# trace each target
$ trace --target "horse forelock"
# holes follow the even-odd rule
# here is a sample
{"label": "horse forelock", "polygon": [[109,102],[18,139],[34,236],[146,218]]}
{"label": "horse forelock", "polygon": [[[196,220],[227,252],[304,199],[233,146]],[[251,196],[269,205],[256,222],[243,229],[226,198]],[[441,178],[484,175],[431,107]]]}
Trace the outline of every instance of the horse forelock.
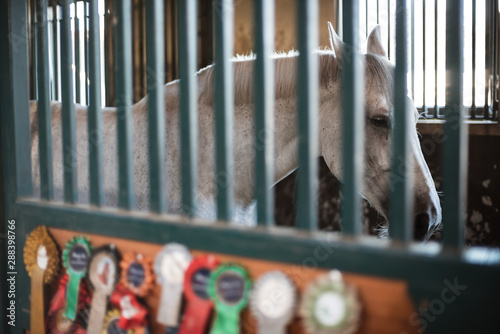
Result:
{"label": "horse forelock", "polygon": [[[297,92],[297,66],[298,52],[294,51],[277,53],[273,55],[274,63],[274,86],[276,99],[294,97]],[[239,56],[233,59],[234,73],[234,105],[253,104],[254,88],[254,72],[255,54],[249,54],[251,55]],[[318,57],[319,81],[320,87],[325,88],[332,83],[340,79],[341,72],[333,52],[326,50],[317,51]],[[209,104],[213,104],[214,88],[214,64],[203,69],[198,72],[199,82],[200,101]]]}
{"label": "horse forelock", "polygon": [[392,96],[393,90],[393,65],[391,64],[382,56],[371,54],[367,54],[362,58],[364,58],[365,68],[365,87],[370,90],[374,88],[377,95],[382,95],[388,98],[390,102]]}

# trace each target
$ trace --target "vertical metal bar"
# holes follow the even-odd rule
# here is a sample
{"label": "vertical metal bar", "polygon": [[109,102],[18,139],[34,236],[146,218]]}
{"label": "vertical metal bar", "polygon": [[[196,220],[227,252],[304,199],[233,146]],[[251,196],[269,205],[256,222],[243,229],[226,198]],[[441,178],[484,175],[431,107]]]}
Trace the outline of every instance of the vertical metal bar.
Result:
{"label": "vertical metal bar", "polygon": [[[492,49],[493,47],[493,81],[492,83],[493,87],[497,87],[499,76],[498,46],[499,42],[499,27],[498,23],[499,17],[498,15],[494,14],[492,19],[493,35],[494,35]],[[498,121],[498,97],[499,93],[498,89],[492,89],[492,119]],[[499,4],[497,1],[493,1],[493,7],[492,13],[499,13]]]}
{"label": "vertical metal bar", "polygon": [[415,98],[415,0],[411,0],[411,89],[412,99],[414,102]]}
{"label": "vertical metal bar", "polygon": [[337,22],[337,31],[338,35],[342,40],[343,36],[343,19],[342,15],[343,11],[343,0],[337,0],[337,18],[336,16]]}
{"label": "vertical metal bar", "polygon": [[99,0],[90,0],[89,7],[89,75],[90,84],[89,89],[88,111],[89,167],[90,201],[91,205],[102,206],[104,198],[103,183],[102,160],[102,143],[103,137],[102,133],[101,98],[101,88],[100,35],[98,8],[98,4]]}
{"label": "vertical metal bar", "polygon": [[[10,164],[4,160],[2,167],[3,171],[4,201],[13,205],[5,205],[6,212],[14,212],[16,206],[14,202],[17,197],[32,196],[31,140],[30,131],[29,100],[29,76],[28,65],[29,61],[28,54],[29,49],[28,36],[28,21],[14,18],[26,18],[30,9],[26,1],[16,1],[12,0],[9,4],[5,4],[6,11],[0,11],[1,26],[6,28],[0,35],[1,45],[6,46],[7,50],[0,52],[1,66],[6,65],[7,72],[2,70],[0,96],[2,103],[0,130],[3,157],[9,157]],[[0,6],[4,7],[3,1]]]}
{"label": "vertical metal bar", "polygon": [[343,16],[351,19],[344,21],[344,41],[346,45],[346,52],[341,56],[343,72],[342,90],[343,112],[343,159],[343,178],[342,191],[343,195],[341,217],[343,234],[355,236],[360,235],[362,224],[361,220],[362,214],[360,193],[362,176],[364,136],[360,135],[364,133],[363,124],[364,111],[363,91],[364,83],[363,70],[359,57],[359,5],[357,1],[345,1]]}
{"label": "vertical metal bar", "polygon": [[[15,198],[32,195],[30,128],[29,106],[28,41],[27,30],[29,21],[22,19],[27,17],[27,1],[11,1],[0,1],[0,44],[4,48],[0,54],[0,104],[2,108],[0,115],[1,152],[3,157],[2,172],[2,215],[5,219],[0,228],[3,238],[0,244],[2,251],[0,266],[2,270],[0,277],[3,283],[7,278],[7,264],[6,250],[7,239],[5,235],[8,223],[8,218],[19,217],[19,210]],[[30,288],[19,288],[16,295],[16,305],[28,305]],[[18,221],[16,229],[17,237],[16,241],[20,245],[24,244],[27,223]],[[21,326],[14,328],[6,325],[10,319],[2,317],[0,321],[0,332],[5,333],[23,332]],[[10,304],[7,298],[7,289],[3,289],[0,293],[0,307],[4,311]],[[30,318],[26,312],[17,312],[16,319],[18,324],[24,324],[26,328]],[[19,273],[16,283],[19,287],[29,286],[28,276],[24,273]],[[15,259],[18,263],[22,263],[22,252],[18,251]]]}
{"label": "vertical metal bar", "polygon": [[387,49],[388,59],[390,59],[391,51],[391,5],[390,7],[391,0],[388,0],[387,3],[387,21],[388,41],[388,45]]}
{"label": "vertical metal bar", "polygon": [[476,119],[476,110],[477,112],[476,103],[476,47],[476,24],[477,26],[476,17],[476,0],[472,0],[472,104],[470,110],[470,114],[472,119]]}
{"label": "vertical metal bar", "polygon": [[147,83],[149,118],[148,120],[149,134],[149,161],[150,179],[150,207],[152,212],[159,213],[164,213],[166,207],[164,158],[165,156],[165,131],[164,81],[164,24],[163,9],[164,3],[160,0],[146,0],[146,15],[148,19],[146,23],[147,71]]}
{"label": "vertical metal bar", "polygon": [[438,0],[434,0],[434,56],[434,70],[435,82],[434,91],[435,89],[434,96],[434,118],[438,118],[439,114],[438,97],[438,26],[437,22],[438,18]]}
{"label": "vertical metal bar", "polygon": [[376,5],[377,3],[377,24],[379,24],[380,20],[380,13],[379,4],[379,0],[377,0]]}
{"label": "vertical metal bar", "polygon": [[84,52],[84,68],[83,70],[85,74],[85,79],[84,83],[85,91],[85,101],[88,106],[89,102],[89,39],[88,41],[89,35],[89,15],[88,11],[89,11],[88,5],[88,0],[83,2],[84,12],[84,18],[83,16],[84,24],[84,36],[83,40]]}
{"label": "vertical metal bar", "polygon": [[132,115],[131,111],[132,91],[132,61],[131,57],[132,53],[132,49],[131,40],[132,36],[130,23],[132,7],[131,0],[117,0],[115,6],[117,15],[115,28],[116,36],[115,63],[114,70],[116,86],[116,96],[118,141],[119,183],[119,207],[124,209],[131,210],[134,206],[133,161],[132,138]]}
{"label": "vertical metal bar", "polygon": [[49,77],[48,32],[47,9],[47,0],[37,0],[37,50],[38,68],[37,66],[38,94],[38,118],[40,177],[41,198],[45,200],[50,200],[53,196],[52,159],[51,136],[51,111],[50,106]]}
{"label": "vertical metal bar", "polygon": [[75,81],[75,103],[81,103],[81,88],[80,71],[81,73],[80,64],[80,24],[78,16],[78,7],[77,5],[79,1],[75,0],[73,4],[74,4],[74,16],[73,20],[74,26],[74,51],[75,59],[74,57]]}
{"label": "vertical metal bar", "polygon": [[396,61],[393,124],[393,140],[392,167],[389,230],[390,235],[393,240],[404,243],[409,242],[412,234],[411,226],[413,213],[413,197],[412,193],[413,183],[412,172],[413,166],[412,158],[410,154],[410,136],[413,119],[412,113],[407,110],[407,31],[406,0],[397,0],[396,17]]}
{"label": "vertical metal bar", "polygon": [[445,195],[443,209],[443,242],[445,248],[459,250],[463,247],[464,239],[467,178],[467,156],[468,152],[467,127],[464,123],[463,102],[463,0],[447,0],[446,35],[446,69],[447,77],[445,138],[448,138],[444,143],[443,171],[444,183],[443,187]]}
{"label": "vertical metal bar", "polygon": [[113,2],[112,0],[105,0],[104,27],[104,36],[105,42],[104,44],[105,48],[104,52],[105,56],[105,60],[104,64],[105,68],[105,84],[106,100],[105,102],[107,106],[116,106],[115,96],[115,92],[114,69],[115,65],[113,59],[114,59],[113,34],[114,29],[113,18],[114,17]]}
{"label": "vertical metal bar", "polygon": [[62,7],[61,45],[61,68],[62,90],[62,124],[63,156],[64,190],[64,201],[74,204],[77,200],[76,154],[75,117],[73,95],[73,59],[71,43],[71,32],[70,1],[66,1]]}
{"label": "vertical metal bar", "polygon": [[55,80],[53,77],[53,70],[50,66],[53,65],[53,58],[55,55],[50,53],[54,50],[51,47],[55,42],[53,30],[53,26],[52,24],[54,17],[55,8],[49,5],[47,7],[47,35],[48,37],[47,42],[48,50],[49,58],[48,56],[49,61],[49,80],[50,86],[49,93],[49,97],[51,100],[55,100]]}
{"label": "vertical metal bar", "polygon": [[490,77],[491,73],[490,71],[491,65],[490,67],[491,59],[491,37],[492,33],[491,24],[491,11],[492,9],[490,5],[492,1],[486,1],[485,8],[485,69],[485,79],[484,114],[484,119],[489,119],[489,102],[488,98],[490,89]]}
{"label": "vertical metal bar", "polygon": [[52,21],[53,27],[52,31],[53,33],[53,39],[52,37],[53,43],[53,65],[54,87],[54,100],[59,100],[60,98],[59,90],[60,86],[59,71],[59,47],[60,40],[58,36],[59,26],[60,23],[58,6],[54,3],[53,10],[53,23]]}
{"label": "vertical metal bar", "polygon": [[422,40],[422,47],[423,55],[422,59],[423,65],[423,74],[422,72],[423,77],[422,86],[423,92],[422,113],[426,116],[427,116],[428,110],[426,104],[426,1],[428,0],[423,0],[422,4],[423,8],[422,19],[422,31],[423,35]]}
{"label": "vertical metal bar", "polygon": [[368,0],[365,0],[365,36],[368,37]]}
{"label": "vertical metal bar", "polygon": [[29,28],[31,36],[30,35],[31,41],[31,51],[30,49],[31,62],[30,75],[31,73],[30,88],[30,98],[38,100],[38,83],[37,74],[38,76],[37,69],[38,68],[37,53],[34,51],[37,50],[37,41],[36,20],[37,22],[36,13],[36,0],[30,0],[30,20],[28,20],[32,23]]}
{"label": "vertical metal bar", "polygon": [[[298,49],[299,53],[298,60],[297,92],[298,102],[298,132],[299,136],[298,153],[299,163],[298,184],[297,219],[296,227],[303,230],[317,230],[317,178],[318,168],[317,164],[318,146],[317,140],[318,126],[318,55],[314,52],[318,44],[318,0],[306,1],[298,0],[297,14],[298,28]],[[344,34],[349,33],[344,30]]]}
{"label": "vertical metal bar", "polygon": [[231,1],[221,0],[215,0],[214,5],[215,43],[215,97],[216,139],[216,177],[217,191],[217,219],[225,221],[229,221],[233,219],[234,204],[233,173],[233,71],[233,65],[231,59],[233,51],[233,29],[234,9]]}
{"label": "vertical metal bar", "polygon": [[198,141],[197,98],[197,80],[196,73],[197,51],[197,2],[194,0],[185,0],[178,3],[179,18],[178,22],[179,39],[179,50],[180,98],[181,153],[182,185],[182,207],[183,213],[190,217],[195,217],[197,210],[197,157],[198,153],[197,146]]}
{"label": "vertical metal bar", "polygon": [[260,0],[254,1],[255,7],[254,11],[255,15],[255,43],[256,57],[254,73],[255,77],[255,157],[256,161],[255,170],[255,194],[257,202],[257,222],[261,225],[271,226],[274,221],[274,194],[272,188],[274,177],[274,72],[272,55],[274,47],[274,4],[272,1]]}

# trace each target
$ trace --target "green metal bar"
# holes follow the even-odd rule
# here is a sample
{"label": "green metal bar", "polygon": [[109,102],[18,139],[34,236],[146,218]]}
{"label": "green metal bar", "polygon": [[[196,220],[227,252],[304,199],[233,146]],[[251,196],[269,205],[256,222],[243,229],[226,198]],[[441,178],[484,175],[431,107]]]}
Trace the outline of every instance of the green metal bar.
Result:
{"label": "green metal bar", "polygon": [[100,32],[98,10],[98,0],[90,0],[89,3],[89,62],[89,72],[88,72],[90,84],[88,88],[89,93],[88,108],[89,159],[90,204],[97,206],[101,206],[104,200],[102,158],[102,145],[103,139],[102,128],[101,91]]}
{"label": "green metal bar", "polygon": [[342,191],[343,195],[341,217],[343,234],[355,236],[361,234],[362,220],[362,213],[360,193],[362,177],[364,137],[359,135],[364,133],[364,110],[363,91],[364,85],[363,68],[359,58],[359,3],[355,1],[346,1],[343,6],[343,16],[350,19],[344,21],[344,41],[346,45],[346,50],[341,57],[343,72],[342,90],[343,112],[343,131],[342,135],[343,141],[343,177]]}
{"label": "green metal bar", "polygon": [[59,51],[58,44],[60,40],[58,35],[59,25],[60,24],[59,17],[59,10],[57,4],[53,4],[53,29],[52,27],[53,36],[52,41],[53,39],[53,67],[54,89],[54,93],[53,97],[55,101],[60,99],[59,88],[60,84],[59,77]]}
{"label": "green metal bar", "polygon": [[[367,39],[368,35],[368,6],[369,8],[368,4],[368,0],[365,0],[365,36]],[[358,5],[359,7],[359,4]],[[358,19],[359,21],[359,18]]]}
{"label": "green metal bar", "polygon": [[387,56],[389,60],[391,57],[391,0],[388,0],[387,3],[387,32],[388,30],[387,39],[388,43],[387,50]]}
{"label": "green metal bar", "polygon": [[193,0],[187,0],[178,2],[178,30],[179,36],[178,43],[180,86],[180,115],[181,137],[182,201],[182,212],[189,217],[195,217],[197,210],[197,176],[198,154],[197,149],[198,137],[197,98],[197,78],[196,74],[197,60],[197,1]]}
{"label": "green metal bar", "polygon": [[[361,240],[354,242],[342,241],[335,233],[324,232],[313,237],[286,227],[270,234],[266,229],[237,229],[223,223],[207,224],[207,222],[195,222],[188,224],[180,217],[169,216],[171,220],[165,220],[163,216],[153,216],[146,214],[131,215],[118,210],[89,210],[79,207],[69,207],[53,202],[47,206],[36,201],[26,200],[19,202],[20,216],[31,228],[38,224],[88,233],[99,231],[100,235],[148,242],[158,244],[173,241],[180,242],[195,249],[275,261],[299,264],[321,268],[332,268],[371,275],[409,280],[416,275],[428,278],[438,272],[443,272],[454,277],[460,273],[470,277],[475,275],[471,272],[459,270],[460,266],[483,266],[485,282],[489,286],[495,286],[494,293],[500,293],[500,289],[492,277],[486,278],[486,272],[500,274],[500,253],[498,249],[469,249],[459,256],[439,253],[439,248],[434,245],[423,245],[420,250],[404,249],[389,246],[383,241],[378,242]],[[458,271],[445,272],[454,266]]]}
{"label": "green metal bar", "polygon": [[83,48],[84,66],[85,80],[84,84],[85,88],[85,101],[88,106],[89,102],[89,81],[90,83],[89,74],[89,8],[89,4],[90,3],[86,2],[91,0],[83,1],[84,14],[83,19],[84,27]]}
{"label": "green metal bar", "polygon": [[[21,305],[29,306],[29,287],[29,282],[23,264],[23,255],[22,248],[24,244],[23,221],[19,219],[19,208],[16,204],[16,200],[21,197],[32,196],[31,147],[29,104],[29,72],[28,49],[30,43],[28,37],[28,2],[11,0],[0,2],[0,44],[3,48],[0,54],[0,125],[1,165],[0,169],[2,180],[0,199],[0,215],[2,219],[0,230],[4,233],[8,230],[9,220],[15,219],[16,245],[16,293],[14,298],[9,298],[8,291],[6,285],[9,269],[7,265],[7,237],[3,233],[0,239],[0,264],[2,287],[0,294],[0,302],[2,317],[0,321],[0,329],[1,333],[19,334],[23,333],[23,328],[20,324],[29,324],[29,315],[22,311]],[[15,320],[16,327],[8,325],[7,310],[10,305],[11,301],[15,301],[17,310]]]}
{"label": "green metal bar", "polygon": [[484,60],[485,68],[484,67],[485,72],[484,79],[485,77],[484,88],[484,108],[483,115],[486,120],[490,119],[489,107],[490,86],[490,75],[495,75],[491,72],[492,68],[491,63],[492,63],[493,39],[493,34],[492,15],[496,15],[492,11],[492,1],[485,1],[485,16],[484,20],[486,29],[485,30],[485,56]]}
{"label": "green metal bar", "polygon": [[164,166],[165,148],[165,121],[164,116],[165,112],[164,99],[164,38],[163,1],[155,0],[148,0],[146,3],[146,17],[149,19],[146,21],[147,83],[149,117],[148,124],[149,128],[150,190],[150,207],[152,212],[159,213],[165,212],[166,203],[165,188],[165,170]]}
{"label": "green metal bar", "polygon": [[119,208],[131,210],[134,206],[133,171],[132,130],[132,115],[131,111],[132,91],[132,62],[131,58],[132,52],[131,40],[132,36],[131,31],[131,13],[132,9],[131,0],[118,0],[115,2],[116,14],[116,25],[114,31],[116,35],[115,43],[116,47],[114,52],[115,60],[114,72],[116,87],[117,126],[118,130],[118,152],[119,174]]}
{"label": "green metal bar", "polygon": [[397,0],[396,5],[396,62],[392,137],[393,139],[391,188],[389,230],[390,237],[397,242],[407,243],[411,240],[412,232],[411,226],[413,214],[413,198],[412,157],[410,153],[410,136],[413,119],[413,114],[407,107],[407,15],[406,0]]}
{"label": "green metal bar", "polygon": [[411,0],[411,35],[410,39],[411,47],[411,89],[412,98],[413,102],[415,99],[415,0]]}
{"label": "green metal bar", "polygon": [[297,92],[298,100],[298,132],[299,136],[298,153],[299,162],[298,183],[297,218],[296,226],[300,229],[313,231],[317,229],[317,178],[318,168],[317,164],[318,150],[317,136],[318,132],[318,60],[315,51],[318,45],[318,0],[308,1],[297,0],[298,44],[299,55],[298,60]]}
{"label": "green metal bar", "polygon": [[343,53],[342,60],[343,75],[342,79],[343,123],[343,160],[342,209],[342,232],[347,235],[360,235],[362,223],[361,218],[362,214],[360,193],[362,176],[364,137],[359,134],[364,134],[363,85],[363,70],[359,58],[359,5],[357,1],[345,1],[343,8],[343,16],[351,18],[344,21],[344,40],[347,50],[353,51]]}
{"label": "green metal bar", "polygon": [[225,221],[232,221],[234,213],[234,203],[233,138],[233,65],[231,59],[233,55],[233,29],[234,11],[232,2],[224,0],[214,0],[214,7],[215,49],[215,90],[214,94],[215,104],[216,144],[216,167],[217,219]]}
{"label": "green metal bar", "polygon": [[445,135],[443,163],[444,191],[443,218],[443,242],[445,247],[454,250],[461,250],[464,244],[465,214],[466,202],[468,145],[466,124],[464,124],[463,89],[463,0],[447,0],[446,31],[446,63],[447,83],[445,116],[446,120],[445,127]]}
{"label": "green metal bar", "polygon": [[80,76],[81,68],[80,70],[81,65],[80,58],[80,20],[78,17],[78,12],[77,7],[78,0],[74,0],[74,16],[73,20],[74,26],[74,49],[75,81],[75,103],[81,103],[81,85]]}
{"label": "green metal bar", "polygon": [[428,109],[426,103],[426,1],[428,0],[423,0],[422,5],[422,45],[422,50],[423,54],[422,61],[423,65],[422,78],[422,84],[423,98],[422,111],[425,116],[429,115],[428,114]]}
{"label": "green metal bar", "polygon": [[75,117],[73,93],[73,64],[71,42],[70,0],[66,2],[62,7],[61,38],[61,68],[62,90],[62,125],[63,157],[64,191],[64,201],[74,204],[77,200],[76,154]]}
{"label": "green metal bar", "polygon": [[51,118],[50,97],[49,59],[47,8],[47,0],[37,0],[37,47],[37,53],[38,65],[37,69],[38,73],[37,77],[38,83],[38,126],[40,178],[41,199],[49,200],[53,198],[52,152],[51,129]]}
{"label": "green metal bar", "polygon": [[434,93],[434,118],[439,118],[438,93],[438,22],[438,0],[434,0],[434,76],[435,80],[434,87],[435,92]]}
{"label": "green metal bar", "polygon": [[[37,55],[36,51],[32,51],[34,52],[30,52],[31,60],[31,74],[32,76],[30,84],[31,94],[30,98],[33,99],[38,100],[38,81],[37,77],[38,73],[37,72],[38,65]],[[37,39],[36,34],[37,36],[36,23],[37,19],[36,18],[36,0],[32,0],[29,2],[30,6],[30,19],[32,23],[29,27],[31,35],[31,50],[38,50],[37,49]]]}
{"label": "green metal bar", "polygon": [[255,29],[255,48],[256,56],[254,73],[255,77],[255,160],[255,195],[257,202],[257,223],[261,225],[272,226],[274,221],[274,194],[272,187],[274,180],[274,71],[272,55],[274,48],[274,4],[272,1],[260,0],[256,0],[254,4],[255,21],[254,25]]}
{"label": "green metal bar", "polygon": [[343,19],[342,15],[343,11],[342,7],[343,5],[343,0],[337,0],[337,4],[336,23],[336,30],[338,35],[342,40],[343,36]]}
{"label": "green metal bar", "polygon": [[476,103],[476,27],[477,23],[476,14],[476,0],[473,0],[472,3],[472,104],[470,108],[470,114],[472,119],[475,119],[477,110]]}
{"label": "green metal bar", "polygon": [[[12,206],[15,199],[19,197],[32,196],[31,147],[29,105],[28,40],[28,28],[27,21],[9,19],[0,22],[8,22],[8,34],[0,36],[1,41],[9,41],[4,44],[9,52],[0,52],[0,58],[4,60],[3,64],[7,64],[8,70],[3,73],[0,80],[1,85],[0,96],[7,103],[2,104],[1,121],[1,138],[3,162],[3,185],[5,210],[6,217],[9,217],[9,212],[13,213],[12,218],[16,210]],[[9,18],[27,18],[28,8],[27,2],[10,0]]]}

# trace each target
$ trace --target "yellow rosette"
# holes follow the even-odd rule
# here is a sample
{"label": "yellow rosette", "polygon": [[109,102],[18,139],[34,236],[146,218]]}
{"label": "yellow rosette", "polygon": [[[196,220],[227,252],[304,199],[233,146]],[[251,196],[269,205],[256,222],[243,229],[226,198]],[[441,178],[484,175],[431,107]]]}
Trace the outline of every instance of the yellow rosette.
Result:
{"label": "yellow rosette", "polygon": [[45,334],[45,325],[44,321],[45,317],[43,289],[43,285],[51,282],[57,274],[59,269],[59,254],[57,246],[48,232],[45,226],[37,226],[28,236],[24,248],[24,262],[28,273],[31,278],[31,295],[30,334]]}
{"label": "yellow rosette", "polygon": [[132,329],[128,329],[128,330],[123,329],[118,326],[118,322],[120,318],[121,314],[119,310],[115,308],[108,311],[105,316],[101,334],[133,334],[136,332]]}

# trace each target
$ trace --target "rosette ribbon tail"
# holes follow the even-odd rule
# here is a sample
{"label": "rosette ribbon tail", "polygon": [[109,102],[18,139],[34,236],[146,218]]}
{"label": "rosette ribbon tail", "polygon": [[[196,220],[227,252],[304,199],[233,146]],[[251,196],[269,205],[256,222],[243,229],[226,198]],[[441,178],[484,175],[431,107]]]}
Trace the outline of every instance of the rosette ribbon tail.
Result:
{"label": "rosette ribbon tail", "polygon": [[239,334],[239,309],[233,309],[223,308],[218,310],[218,314],[212,329],[210,333],[213,334]]}
{"label": "rosette ribbon tail", "polygon": [[92,302],[92,306],[90,310],[89,319],[93,320],[89,322],[87,330],[87,334],[101,334],[105,316],[106,312],[107,302],[107,295],[100,293],[96,290],[93,297]]}
{"label": "rosette ribbon tail", "polygon": [[64,311],[64,316],[72,320],[74,320],[76,316],[80,284],[80,282],[82,275],[70,274],[68,278],[67,288],[66,293],[66,305]]}
{"label": "rosette ribbon tail", "polygon": [[161,324],[172,327],[177,327],[179,322],[179,317],[180,307],[182,300],[182,293],[173,293],[173,289],[169,289],[165,286],[168,284],[163,284],[161,296],[160,303],[158,311],[157,320]]}
{"label": "rosette ribbon tail", "polygon": [[210,305],[208,308],[206,302],[202,302],[195,300],[189,303],[184,313],[179,331],[179,334],[204,334],[206,331],[208,321],[213,307]]}
{"label": "rosette ribbon tail", "polygon": [[30,334],[45,334],[45,323],[44,321],[45,317],[44,306],[43,283],[45,270],[42,269],[35,265],[32,270],[31,283],[31,301],[30,324]]}

